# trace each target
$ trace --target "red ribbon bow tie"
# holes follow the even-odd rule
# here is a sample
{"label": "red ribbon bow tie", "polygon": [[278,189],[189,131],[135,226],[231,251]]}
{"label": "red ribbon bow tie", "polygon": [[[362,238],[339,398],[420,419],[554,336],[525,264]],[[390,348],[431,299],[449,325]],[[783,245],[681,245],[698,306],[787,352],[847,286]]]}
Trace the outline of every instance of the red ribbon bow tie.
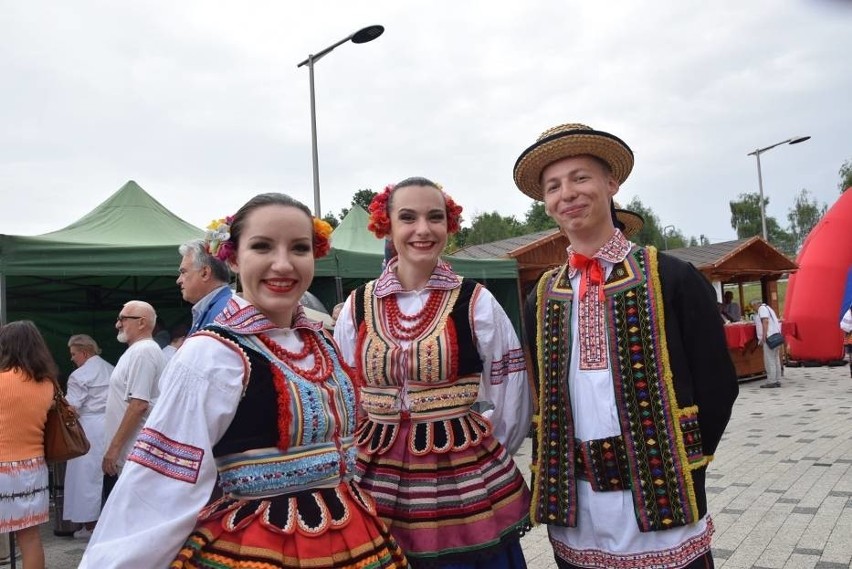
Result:
{"label": "red ribbon bow tie", "polygon": [[581,272],[580,288],[579,292],[580,298],[584,298],[587,292],[589,284],[598,286],[599,296],[600,300],[604,300],[604,292],[602,287],[604,280],[604,271],[598,259],[594,258],[590,258],[573,251],[569,257],[569,266]]}

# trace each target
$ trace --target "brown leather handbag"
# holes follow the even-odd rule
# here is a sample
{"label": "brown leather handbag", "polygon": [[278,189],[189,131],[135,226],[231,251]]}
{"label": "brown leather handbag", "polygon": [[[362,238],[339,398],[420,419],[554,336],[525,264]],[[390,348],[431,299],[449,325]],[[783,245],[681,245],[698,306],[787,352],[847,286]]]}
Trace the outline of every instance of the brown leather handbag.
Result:
{"label": "brown leather handbag", "polygon": [[48,412],[44,435],[45,460],[49,463],[62,462],[85,455],[90,450],[90,444],[79,421],[79,415],[67,401],[58,383],[53,379],[55,389],[53,406]]}

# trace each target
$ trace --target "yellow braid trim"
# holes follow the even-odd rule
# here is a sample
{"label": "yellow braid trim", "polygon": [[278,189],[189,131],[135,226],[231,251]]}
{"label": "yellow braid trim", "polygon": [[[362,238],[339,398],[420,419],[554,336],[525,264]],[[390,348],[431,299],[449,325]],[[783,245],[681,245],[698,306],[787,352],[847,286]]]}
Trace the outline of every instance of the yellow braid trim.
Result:
{"label": "yellow braid trim", "polygon": [[646,246],[649,264],[648,274],[653,283],[653,291],[654,299],[657,309],[657,316],[656,320],[658,327],[656,331],[660,346],[660,352],[659,357],[662,365],[663,381],[673,408],[673,426],[677,450],[683,469],[683,474],[689,499],[688,504],[694,521],[699,520],[697,500],[694,490],[692,471],[706,465],[706,461],[690,464],[687,457],[683,437],[680,418],[684,416],[698,413],[698,405],[681,409],[677,406],[677,402],[665,329],[665,314],[661,284],[659,276],[658,251],[654,246]]}

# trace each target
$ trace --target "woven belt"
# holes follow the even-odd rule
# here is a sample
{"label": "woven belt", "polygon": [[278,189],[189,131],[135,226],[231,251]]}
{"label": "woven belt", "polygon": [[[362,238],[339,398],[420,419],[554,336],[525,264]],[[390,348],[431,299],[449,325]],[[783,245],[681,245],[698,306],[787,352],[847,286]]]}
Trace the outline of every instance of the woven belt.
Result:
{"label": "woven belt", "polygon": [[620,491],[631,488],[630,473],[625,444],[622,435],[605,438],[587,441],[580,441],[575,439],[575,477],[589,482],[595,491]]}

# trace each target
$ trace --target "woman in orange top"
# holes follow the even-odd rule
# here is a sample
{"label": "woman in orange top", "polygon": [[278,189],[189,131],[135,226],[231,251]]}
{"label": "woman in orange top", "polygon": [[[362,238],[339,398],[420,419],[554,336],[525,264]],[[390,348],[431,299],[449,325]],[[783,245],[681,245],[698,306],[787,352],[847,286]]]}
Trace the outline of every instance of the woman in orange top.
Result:
{"label": "woman in orange top", "polygon": [[37,525],[47,522],[49,517],[48,471],[44,456],[44,430],[48,411],[52,405],[57,367],[40,332],[32,321],[16,321],[0,327],[0,533],[14,532],[21,549],[24,569],[44,569],[44,552]]}

